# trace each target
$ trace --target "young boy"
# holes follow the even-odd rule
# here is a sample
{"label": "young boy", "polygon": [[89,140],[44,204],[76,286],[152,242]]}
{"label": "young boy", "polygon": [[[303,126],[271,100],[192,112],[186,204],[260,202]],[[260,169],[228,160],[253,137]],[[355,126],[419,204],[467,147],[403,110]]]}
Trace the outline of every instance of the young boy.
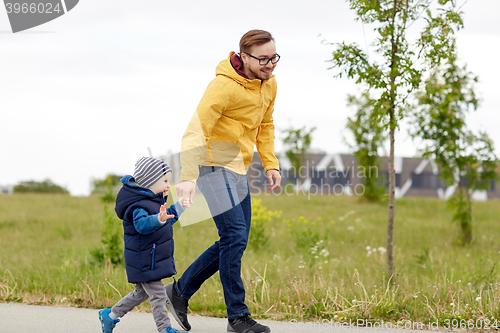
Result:
{"label": "young boy", "polygon": [[123,220],[125,249],[124,249],[127,277],[129,282],[135,284],[135,290],[123,298],[110,309],[105,309],[98,311],[103,333],[111,333],[121,317],[149,298],[151,303],[154,320],[160,333],[179,333],[179,331],[171,327],[166,307],[166,292],[161,280],[176,274],[173,252],[174,248],[172,226],[178,219],[180,215],[189,205],[189,198],[181,197],[178,202],[166,208],[166,195],[170,187],[171,169],[167,164],[160,160],[147,157],[143,157],[136,162],[134,176],[127,175],[121,179],[123,186],[117,196],[115,210],[119,218]]}

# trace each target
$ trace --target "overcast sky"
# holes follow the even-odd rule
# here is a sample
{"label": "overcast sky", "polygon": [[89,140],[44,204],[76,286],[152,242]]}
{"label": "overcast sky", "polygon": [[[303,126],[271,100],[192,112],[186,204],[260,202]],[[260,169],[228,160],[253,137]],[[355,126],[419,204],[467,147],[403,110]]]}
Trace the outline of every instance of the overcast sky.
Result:
{"label": "overcast sky", "polygon": [[[333,78],[335,72],[328,69],[333,46],[321,42],[356,42],[363,47],[376,37],[370,28],[354,21],[355,16],[344,1],[334,0],[247,2],[230,0],[210,1],[180,1],[82,0],[73,10],[55,20],[23,32],[12,34],[5,9],[0,8],[0,185],[12,185],[25,180],[42,180],[47,178],[69,189],[72,195],[88,195],[91,177],[102,178],[108,173],[131,174],[137,159],[148,154],[147,147],[151,147],[155,156],[179,152],[183,132],[207,85],[213,78],[217,64],[238,48],[239,39],[246,31],[257,28],[270,31],[274,36],[281,59],[274,73],[279,84],[274,116],[277,132],[276,149],[282,150],[281,131],[287,127],[316,126],[312,146],[330,153],[346,153],[350,151],[341,140],[347,133],[344,129],[347,117],[355,112],[346,107],[346,95],[361,90],[350,80]],[[483,101],[479,110],[469,117],[469,125],[473,130],[485,129],[495,141],[498,153],[500,145],[500,104],[498,59],[500,46],[500,30],[497,23],[500,4],[498,0],[469,0],[464,7],[465,28],[458,33],[459,56],[481,80],[477,87]],[[403,127],[397,137],[396,155],[408,157],[414,156],[416,148]],[[415,25],[412,33],[419,32]]]}

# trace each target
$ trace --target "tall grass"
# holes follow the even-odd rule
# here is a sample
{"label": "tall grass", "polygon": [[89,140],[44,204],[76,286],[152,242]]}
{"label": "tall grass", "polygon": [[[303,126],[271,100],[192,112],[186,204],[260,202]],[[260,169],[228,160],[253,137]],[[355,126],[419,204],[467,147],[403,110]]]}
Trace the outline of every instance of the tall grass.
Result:
{"label": "tall grass", "polygon": [[[396,273],[394,286],[388,279],[385,252],[387,205],[360,203],[356,198],[344,196],[277,196],[260,194],[253,202],[256,226],[243,260],[242,276],[247,290],[247,303],[255,316],[281,319],[345,321],[351,319],[405,320],[426,323],[437,320],[442,324],[449,320],[483,320],[500,319],[499,298],[500,226],[497,221],[500,211],[498,200],[474,203],[474,241],[468,246],[458,245],[459,228],[450,222],[452,213],[446,209],[446,202],[437,199],[405,198],[398,201],[394,238]],[[124,266],[112,266],[109,261],[104,265],[91,264],[89,249],[99,247],[103,222],[102,204],[98,197],[78,197],[24,194],[0,197],[0,301],[11,301],[47,304],[66,304],[93,308],[110,307],[133,288],[127,282]],[[217,239],[217,231],[211,220],[187,226],[174,225],[176,270],[181,274],[197,256]],[[194,313],[221,316],[226,315],[219,276],[213,276],[190,301],[190,308]],[[139,309],[148,310],[147,303]]]}

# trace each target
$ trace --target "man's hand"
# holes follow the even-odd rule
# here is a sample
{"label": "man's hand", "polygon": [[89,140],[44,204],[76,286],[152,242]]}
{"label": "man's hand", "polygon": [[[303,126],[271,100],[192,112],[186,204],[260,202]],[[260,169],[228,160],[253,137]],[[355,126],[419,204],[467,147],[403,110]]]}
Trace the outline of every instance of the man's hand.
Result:
{"label": "man's hand", "polygon": [[176,217],[174,216],[176,215],[171,215],[167,213],[166,208],[166,203],[162,205],[161,204],[160,211],[159,215],[160,221],[164,222],[168,219]]}
{"label": "man's hand", "polygon": [[176,186],[176,192],[179,197],[189,198],[190,203],[193,204],[193,200],[195,192],[196,186],[194,182],[188,181],[180,181]]}
{"label": "man's hand", "polygon": [[[282,177],[281,176],[278,170],[272,169],[271,169],[266,172],[270,186],[267,188],[272,191],[273,190],[280,187]],[[273,181],[274,178],[274,183]]]}

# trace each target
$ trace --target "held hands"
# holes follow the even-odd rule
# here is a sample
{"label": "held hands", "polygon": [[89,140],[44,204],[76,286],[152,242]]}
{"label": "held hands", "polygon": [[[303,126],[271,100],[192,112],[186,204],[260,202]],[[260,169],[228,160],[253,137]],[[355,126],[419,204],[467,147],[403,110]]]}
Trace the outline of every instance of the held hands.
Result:
{"label": "held hands", "polygon": [[161,204],[160,211],[159,215],[160,221],[164,222],[169,219],[175,217],[175,215],[168,214],[166,210],[166,203],[162,205]]}
{"label": "held hands", "polygon": [[[280,187],[282,177],[281,176],[278,170],[272,169],[271,169],[266,172],[270,186],[267,188],[272,191],[273,190]],[[274,183],[273,181],[274,178]]]}
{"label": "held hands", "polygon": [[[179,197],[189,199],[190,204],[193,204],[193,200],[195,192],[196,186],[194,182],[188,181],[182,181],[177,184],[176,188],[176,192]],[[184,205],[183,206],[185,209]]]}
{"label": "held hands", "polygon": [[178,201],[184,209],[186,209],[190,207],[190,199],[188,195],[184,195],[186,196],[181,196]]}

